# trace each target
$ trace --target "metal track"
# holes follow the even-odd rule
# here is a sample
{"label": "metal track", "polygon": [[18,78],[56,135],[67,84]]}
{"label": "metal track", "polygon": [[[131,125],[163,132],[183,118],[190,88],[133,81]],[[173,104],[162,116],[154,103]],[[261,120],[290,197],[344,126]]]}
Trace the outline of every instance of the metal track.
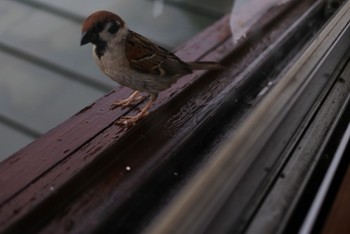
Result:
{"label": "metal track", "polygon": [[[348,90],[350,78],[337,79],[349,56],[349,50],[350,32],[349,28],[350,14],[350,4],[349,0],[315,38],[299,58],[281,75],[281,79],[227,142],[225,146],[221,148],[207,165],[186,187],[169,208],[156,220],[156,224],[149,229],[149,233],[277,233],[285,231],[293,212],[303,186],[309,177],[310,169],[314,169],[320,159],[319,151],[326,142],[328,132],[332,130],[333,125],[342,113],[348,99]],[[306,21],[301,20],[294,27],[298,27]],[[304,19],[312,13],[308,12]],[[315,4],[314,10],[319,10]],[[284,36],[288,38],[288,32]]]}

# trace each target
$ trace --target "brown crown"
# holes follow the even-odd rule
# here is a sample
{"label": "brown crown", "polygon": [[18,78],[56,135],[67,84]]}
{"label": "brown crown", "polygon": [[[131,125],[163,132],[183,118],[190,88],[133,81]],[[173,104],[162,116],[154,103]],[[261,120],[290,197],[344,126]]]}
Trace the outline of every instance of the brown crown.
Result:
{"label": "brown crown", "polygon": [[85,32],[94,27],[95,23],[100,22],[116,21],[121,26],[119,27],[123,27],[125,23],[119,16],[111,12],[102,10],[100,11],[94,12],[94,13],[87,17],[82,26],[82,32]]}

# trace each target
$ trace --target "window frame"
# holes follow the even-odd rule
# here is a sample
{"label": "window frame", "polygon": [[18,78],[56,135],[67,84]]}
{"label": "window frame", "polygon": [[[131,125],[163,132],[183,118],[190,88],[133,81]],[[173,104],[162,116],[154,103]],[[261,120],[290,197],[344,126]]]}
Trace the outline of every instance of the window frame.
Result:
{"label": "window frame", "polygon": [[[183,157],[172,157],[191,150],[194,135],[199,137],[197,142],[199,146],[204,135],[215,132],[214,126],[220,126],[220,116],[225,115],[223,108],[215,106],[209,102],[228,84],[245,87],[249,91],[249,86],[262,85],[242,79],[262,70],[247,71],[248,63],[253,61],[261,53],[268,49],[270,44],[276,41],[283,32],[298,19],[298,13],[317,1],[292,1],[285,5],[270,9],[263,17],[247,34],[246,39],[234,44],[229,25],[230,15],[225,16],[178,48],[176,54],[186,61],[207,60],[220,62],[227,68],[223,71],[215,72],[197,71],[181,79],[169,89],[161,93],[151,110],[149,116],[137,125],[129,129],[114,125],[114,121],[125,114],[135,114],[144,103],[140,103],[131,109],[109,109],[110,102],[127,97],[132,91],[124,87],[118,87],[13,155],[0,164],[0,185],[1,189],[0,198],[0,231],[56,232],[61,231],[89,232],[102,230],[114,231],[112,224],[117,219],[123,221],[124,217],[129,217],[129,200],[138,201],[140,207],[147,202],[147,197],[142,197],[141,192],[146,190],[150,193],[161,193],[160,189],[166,186],[173,186],[167,190],[167,196],[172,197],[188,179],[193,177],[202,165],[202,161],[188,161]],[[150,215],[137,225],[140,231],[167,203],[166,198],[154,207]],[[240,105],[253,106],[257,104],[245,103],[244,95],[238,89],[236,93],[226,94],[226,98],[236,99]],[[173,178],[168,185],[156,178],[160,175],[167,175]],[[191,171],[183,171],[187,162],[196,164]],[[257,43],[255,38],[262,34],[265,39]],[[204,94],[199,98],[191,98],[199,93]],[[205,108],[211,109],[207,112],[198,111]],[[187,130],[183,132],[183,126],[188,126]],[[136,145],[144,148],[132,149]],[[218,149],[213,146],[209,151]],[[138,153],[145,151],[145,156]],[[223,80],[215,80],[218,76]],[[139,211],[144,214],[149,211]],[[156,181],[151,185],[150,180]]]}

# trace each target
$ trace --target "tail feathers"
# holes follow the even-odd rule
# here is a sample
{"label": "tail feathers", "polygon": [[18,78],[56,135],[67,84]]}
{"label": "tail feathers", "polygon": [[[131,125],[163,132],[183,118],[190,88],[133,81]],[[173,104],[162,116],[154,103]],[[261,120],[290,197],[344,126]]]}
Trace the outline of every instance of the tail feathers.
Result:
{"label": "tail feathers", "polygon": [[220,70],[225,68],[220,64],[216,62],[189,62],[186,64],[190,65],[191,69],[194,70]]}

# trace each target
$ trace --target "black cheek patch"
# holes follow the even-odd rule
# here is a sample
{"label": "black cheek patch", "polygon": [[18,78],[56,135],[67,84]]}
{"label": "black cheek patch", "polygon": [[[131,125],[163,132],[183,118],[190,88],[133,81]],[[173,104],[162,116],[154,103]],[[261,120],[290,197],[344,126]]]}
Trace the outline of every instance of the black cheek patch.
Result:
{"label": "black cheek patch", "polygon": [[108,30],[109,33],[114,34],[119,30],[119,26],[116,22],[112,22],[112,23]]}

